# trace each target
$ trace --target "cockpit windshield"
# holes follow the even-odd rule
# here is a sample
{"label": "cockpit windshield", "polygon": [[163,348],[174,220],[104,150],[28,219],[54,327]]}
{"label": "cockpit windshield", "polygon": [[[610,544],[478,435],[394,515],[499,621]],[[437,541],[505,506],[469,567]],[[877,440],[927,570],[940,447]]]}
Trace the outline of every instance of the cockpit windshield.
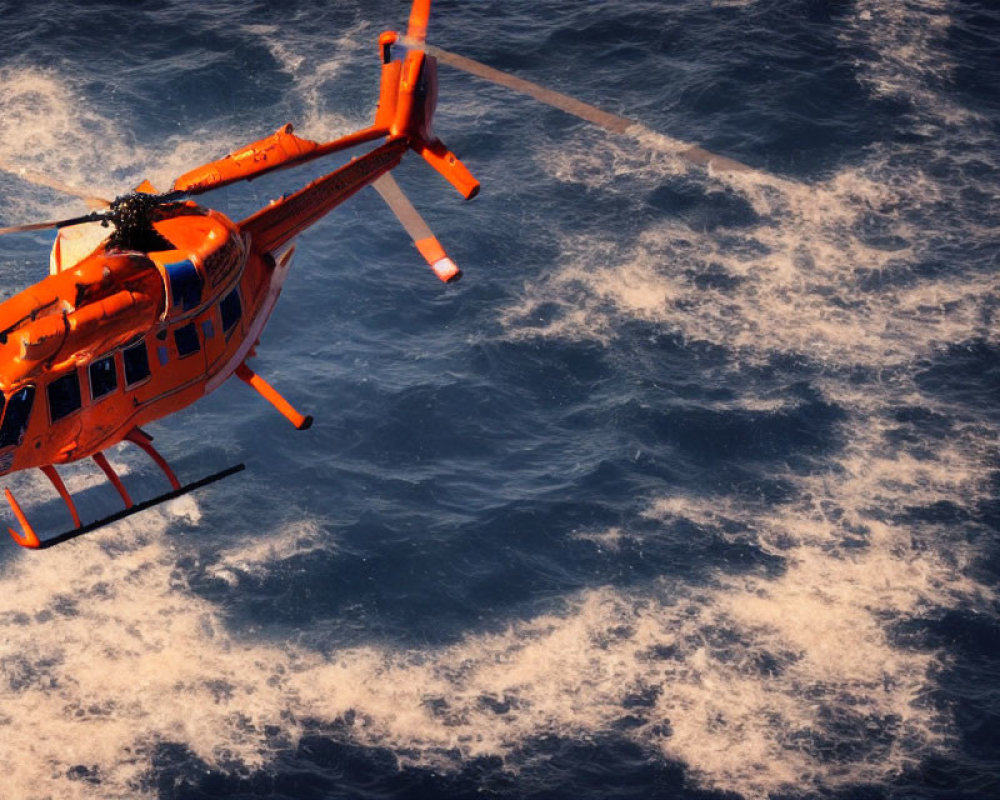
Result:
{"label": "cockpit windshield", "polygon": [[6,396],[6,408],[0,428],[0,449],[13,445],[19,445],[27,429],[35,393],[35,386],[26,386]]}

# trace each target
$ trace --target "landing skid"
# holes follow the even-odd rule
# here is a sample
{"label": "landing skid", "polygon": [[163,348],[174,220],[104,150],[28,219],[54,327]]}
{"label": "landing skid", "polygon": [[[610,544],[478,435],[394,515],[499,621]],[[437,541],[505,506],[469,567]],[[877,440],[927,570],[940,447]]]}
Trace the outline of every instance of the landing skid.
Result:
{"label": "landing skid", "polygon": [[45,549],[94,531],[106,525],[173,499],[242,471],[246,467],[242,463],[182,486],[168,464],[152,445],[152,437],[139,428],[133,428],[125,438],[145,451],[157,465],[168,479],[172,487],[171,491],[140,503],[134,503],[117,475],[102,452],[94,453],[92,458],[118,492],[126,507],[118,512],[98,520],[83,525],[73,500],[64,483],[52,464],[40,469],[49,479],[65,503],[72,517],[75,527],[68,531],[42,541],[8,488],[3,491],[23,532],[8,528],[10,534],[17,544],[30,549]]}
{"label": "landing skid", "polygon": [[11,535],[17,543],[26,548],[39,550],[49,548],[66,542],[120,520],[186,494],[245,470],[245,464],[240,463],[151,499],[133,505],[118,512],[44,540],[40,539],[31,527],[13,496],[6,490],[7,498],[26,535],[18,534],[14,529],[8,528]]}

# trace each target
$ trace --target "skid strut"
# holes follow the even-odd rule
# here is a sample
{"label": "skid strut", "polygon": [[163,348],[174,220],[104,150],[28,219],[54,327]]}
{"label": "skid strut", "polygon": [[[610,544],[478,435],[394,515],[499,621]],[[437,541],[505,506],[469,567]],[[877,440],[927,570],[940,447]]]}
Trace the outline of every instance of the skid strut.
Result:
{"label": "skid strut", "polygon": [[170,482],[174,490],[181,490],[181,485],[175,474],[166,461],[152,445],[153,437],[148,434],[140,428],[134,428],[126,437],[127,440],[135,444],[145,451],[164,473]]}

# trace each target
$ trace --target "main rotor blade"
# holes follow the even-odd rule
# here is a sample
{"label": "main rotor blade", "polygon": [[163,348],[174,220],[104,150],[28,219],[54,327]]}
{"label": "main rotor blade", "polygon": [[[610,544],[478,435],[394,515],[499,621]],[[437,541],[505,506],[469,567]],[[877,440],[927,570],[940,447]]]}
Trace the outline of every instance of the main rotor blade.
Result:
{"label": "main rotor blade", "polygon": [[106,215],[93,212],[90,214],[63,220],[57,220],[38,222],[0,228],[0,235],[50,229],[56,229],[89,222],[99,221],[106,218]]}
{"label": "main rotor blade", "polygon": [[0,235],[38,230],[50,229],[58,227],[58,223],[54,221],[47,221],[45,222],[32,223],[20,225],[4,227],[0,227]]}
{"label": "main rotor blade", "polygon": [[436,275],[446,283],[457,281],[462,275],[461,271],[448,256],[426,222],[412,204],[388,171],[371,184],[387,204],[408,233],[414,244]]}
{"label": "main rotor blade", "polygon": [[17,168],[6,161],[0,160],[0,169],[31,183],[53,189],[59,192],[82,199],[92,211],[110,206],[111,201],[59,181],[43,174],[29,170]]}
{"label": "main rotor blade", "polygon": [[[494,68],[474,60],[406,36],[400,39],[404,45],[423,48],[427,54],[436,58],[439,62],[526,95],[603,128],[616,135],[629,135],[636,137],[648,130],[645,126],[634,120],[613,114],[569,96]],[[752,167],[730,158],[710,152],[699,146],[677,141],[678,147],[677,154],[694,163],[722,171],[739,172],[754,171]]]}

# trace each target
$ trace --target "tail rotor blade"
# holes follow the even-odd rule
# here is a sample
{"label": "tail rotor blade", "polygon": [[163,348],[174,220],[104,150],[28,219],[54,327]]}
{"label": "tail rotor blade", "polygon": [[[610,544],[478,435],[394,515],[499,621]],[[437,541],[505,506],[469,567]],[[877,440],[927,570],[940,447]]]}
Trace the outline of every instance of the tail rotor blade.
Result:
{"label": "tail rotor blade", "polygon": [[[422,47],[428,55],[435,57],[439,62],[525,95],[596,125],[616,135],[628,135],[637,136],[647,131],[644,125],[634,120],[613,114],[569,96],[494,68],[480,62],[420,41],[412,40],[408,36],[402,38],[403,44]],[[699,146],[679,142],[677,154],[694,163],[718,170],[733,172],[754,171],[751,167],[733,159],[713,153]]]}
{"label": "tail rotor blade", "polygon": [[421,45],[425,42],[430,10],[431,0],[414,0],[409,19],[407,33],[407,37],[415,45]]}
{"label": "tail rotor blade", "polygon": [[417,211],[389,172],[381,176],[372,184],[406,230],[418,250],[439,279],[447,283],[455,282],[462,276],[461,271],[447,254],[425,221]]}

